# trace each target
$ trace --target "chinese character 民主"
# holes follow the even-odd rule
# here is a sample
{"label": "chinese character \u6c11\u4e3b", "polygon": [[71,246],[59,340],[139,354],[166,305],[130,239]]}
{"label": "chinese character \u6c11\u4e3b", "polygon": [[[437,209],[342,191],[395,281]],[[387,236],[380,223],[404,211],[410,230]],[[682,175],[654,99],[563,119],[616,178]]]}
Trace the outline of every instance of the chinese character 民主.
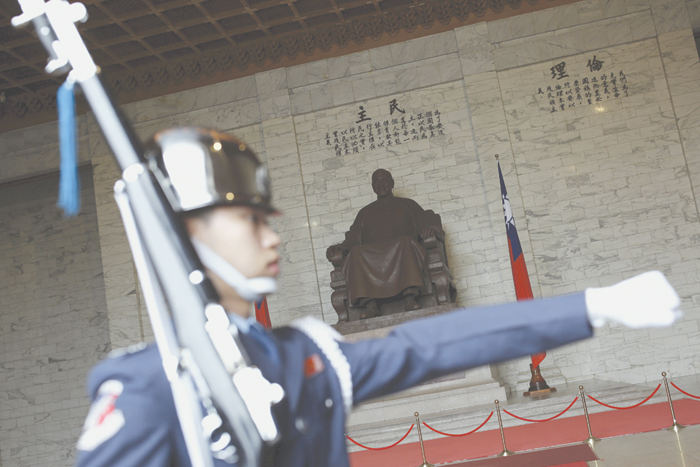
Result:
{"label": "chinese character \u6c11\u4e3b", "polygon": [[405,113],[405,111],[400,108],[399,109],[398,103],[396,99],[392,99],[389,104],[390,104],[390,115],[393,115],[394,111],[397,110],[401,113]]}
{"label": "chinese character \u6c11\u4e3b", "polygon": [[357,124],[362,122],[371,120],[372,119],[366,116],[367,111],[361,106],[359,107],[360,111],[358,113],[359,120],[355,122]]}

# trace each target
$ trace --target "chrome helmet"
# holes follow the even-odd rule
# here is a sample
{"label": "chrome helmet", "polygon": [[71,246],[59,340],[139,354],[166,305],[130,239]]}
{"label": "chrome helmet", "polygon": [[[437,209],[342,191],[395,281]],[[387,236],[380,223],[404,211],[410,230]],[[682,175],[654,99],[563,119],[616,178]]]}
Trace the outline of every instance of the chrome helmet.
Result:
{"label": "chrome helmet", "polygon": [[[250,206],[262,209],[268,213],[276,213],[271,203],[270,183],[266,167],[262,165],[255,154],[239,139],[210,129],[183,127],[164,130],[156,133],[146,145],[144,155],[152,172],[158,181],[175,212],[182,213],[213,206],[229,205]],[[243,274],[212,249],[195,238],[191,238],[192,245],[205,266],[216,274],[246,300],[258,302],[267,294],[276,292],[277,286],[276,278],[268,277],[246,278]]]}
{"label": "chrome helmet", "polygon": [[209,129],[190,127],[183,127],[163,130],[155,134],[146,145],[144,154],[151,169],[176,212],[186,212],[217,205],[241,205],[258,207],[269,213],[277,212],[271,204],[270,182],[266,167],[260,162],[254,152],[242,141],[232,136]]}

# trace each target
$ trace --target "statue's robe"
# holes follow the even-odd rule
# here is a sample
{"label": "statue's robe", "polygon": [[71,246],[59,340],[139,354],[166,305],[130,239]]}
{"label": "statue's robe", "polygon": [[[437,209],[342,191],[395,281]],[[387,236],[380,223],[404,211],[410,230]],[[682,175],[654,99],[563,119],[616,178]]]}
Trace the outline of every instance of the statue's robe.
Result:
{"label": "statue's robe", "polygon": [[[425,222],[426,213],[415,201],[390,195],[373,202],[360,210],[343,243],[349,252],[343,264],[343,271],[346,278],[349,304],[360,307],[366,299],[379,299],[397,296],[409,287],[418,287],[424,294],[430,285],[424,283],[424,277],[428,277],[426,261],[426,252],[420,241],[419,235],[424,228],[429,226]],[[431,226],[439,230],[438,226]]]}

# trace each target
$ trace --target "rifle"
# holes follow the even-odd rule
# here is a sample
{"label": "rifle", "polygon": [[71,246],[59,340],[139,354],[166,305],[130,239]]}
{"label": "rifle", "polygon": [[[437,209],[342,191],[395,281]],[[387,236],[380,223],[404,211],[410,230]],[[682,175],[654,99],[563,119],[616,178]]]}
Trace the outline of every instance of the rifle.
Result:
{"label": "rifle", "polygon": [[87,9],[80,3],[70,4],[65,0],[19,0],[23,13],[11,21],[16,28],[32,23],[49,56],[46,72],[52,74],[69,73],[68,78],[80,86],[113,153],[122,172],[122,177],[115,185],[115,194],[139,276],[155,337],[171,388],[191,463],[195,467],[212,467],[214,458],[247,467],[259,467],[263,462],[265,454],[279,436],[270,408],[284,396],[281,387],[266,381],[257,368],[253,367],[238,337],[238,331],[218,303],[219,297],[204,273],[204,269],[183,227],[168,201],[168,195],[154,177],[143,155],[141,143],[102,83],[99,72],[74,23],[87,20]]}

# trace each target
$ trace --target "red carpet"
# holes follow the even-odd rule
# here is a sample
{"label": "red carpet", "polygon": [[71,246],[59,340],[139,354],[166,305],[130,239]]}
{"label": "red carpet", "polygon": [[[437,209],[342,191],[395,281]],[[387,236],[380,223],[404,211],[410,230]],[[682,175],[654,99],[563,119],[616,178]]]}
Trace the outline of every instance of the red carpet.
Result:
{"label": "red carpet", "polygon": [[[539,423],[532,423],[504,429],[508,450],[516,452],[580,442],[588,437],[584,416],[578,416]],[[599,438],[654,431],[669,427],[672,422],[668,403],[650,404],[627,410],[614,410],[610,409],[590,416],[593,435]],[[425,442],[425,450],[428,463],[439,464],[495,456],[503,450],[495,415],[486,426],[489,430],[462,437],[443,437]],[[422,462],[420,447],[416,441],[382,451],[363,451],[350,453],[351,467],[406,467],[419,466]],[[685,399],[673,402],[677,419],[680,424],[691,425],[700,424],[700,401]],[[571,459],[569,467],[587,467],[580,459]],[[408,439],[417,439],[415,428]],[[427,421],[438,431],[440,427]],[[464,427],[465,432],[475,427]],[[595,402],[588,401],[589,406]],[[489,415],[485,412],[484,419]]]}

